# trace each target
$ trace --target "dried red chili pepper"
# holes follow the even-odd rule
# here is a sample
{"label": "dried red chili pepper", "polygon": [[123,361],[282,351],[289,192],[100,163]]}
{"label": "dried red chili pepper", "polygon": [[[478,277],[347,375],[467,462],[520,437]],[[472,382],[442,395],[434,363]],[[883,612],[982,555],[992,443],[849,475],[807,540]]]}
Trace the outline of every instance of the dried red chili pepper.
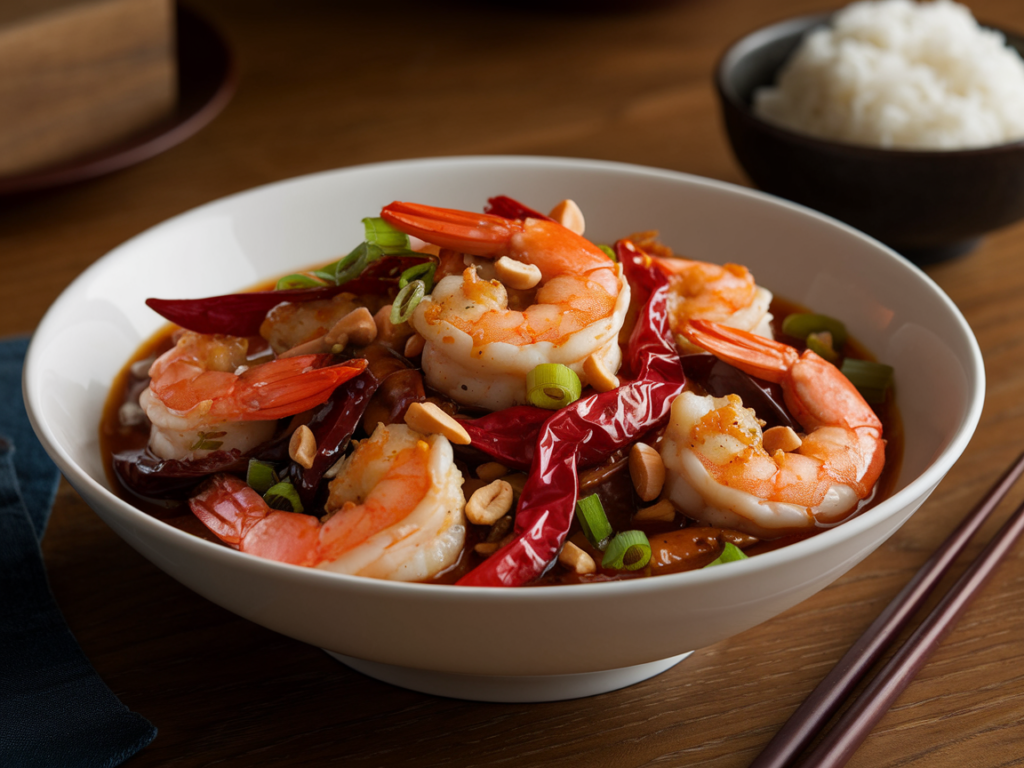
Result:
{"label": "dried red chili pepper", "polygon": [[[513,540],[456,583],[467,586],[520,586],[538,578],[554,562],[572,523],[578,491],[577,468],[593,465],[666,421],[672,400],[682,392],[685,378],[670,328],[667,310],[667,279],[648,257],[626,240],[616,243],[616,252],[631,285],[645,301],[626,350],[625,372],[635,377],[614,390],[584,398],[555,412],[538,426],[530,473],[520,498]],[[527,447],[515,448],[515,442],[524,442],[524,429],[541,416],[528,417],[519,406],[473,422],[463,422],[467,429],[484,421],[492,428],[490,438],[478,440],[474,435],[474,446],[502,460],[525,457]]]}
{"label": "dried red chili pepper", "polygon": [[328,401],[316,411],[307,423],[313,434],[318,450],[309,469],[303,469],[295,465],[297,472],[296,487],[304,507],[308,509],[313,508],[325,472],[339,460],[361,420],[367,405],[381,382],[369,368],[336,390]]}
{"label": "dried red chili pepper", "polygon": [[484,212],[488,214],[500,216],[511,219],[520,219],[531,218],[551,221],[551,217],[536,211],[507,196],[496,196],[488,199]]}
{"label": "dried red chili pepper", "polygon": [[198,333],[240,336],[256,336],[268,311],[282,302],[300,303],[331,298],[343,292],[358,294],[385,295],[397,289],[399,278],[404,270],[433,259],[424,257],[390,255],[370,263],[361,275],[340,285],[275,291],[258,291],[195,299],[147,299],[145,304],[166,319],[184,328]]}

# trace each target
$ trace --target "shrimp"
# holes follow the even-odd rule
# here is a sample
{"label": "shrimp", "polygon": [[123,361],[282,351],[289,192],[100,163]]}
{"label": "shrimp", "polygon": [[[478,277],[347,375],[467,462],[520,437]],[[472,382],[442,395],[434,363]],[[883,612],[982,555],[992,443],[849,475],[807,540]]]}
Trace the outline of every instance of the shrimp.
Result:
{"label": "shrimp", "polygon": [[236,476],[223,474],[212,477],[189,502],[193,513],[220,539],[244,552],[277,561],[355,575],[403,581],[423,581],[455,563],[465,543],[463,477],[455,464],[449,440],[439,435],[424,436],[403,424],[380,426],[349,455],[330,484],[325,518],[271,509],[261,496]]}
{"label": "shrimp", "polygon": [[687,319],[703,319],[748,331],[772,339],[770,304],[773,297],[770,291],[757,285],[750,271],[744,266],[732,263],[722,265],[677,257],[671,250],[656,240],[656,231],[633,234],[630,239],[642,250],[651,255],[657,265],[669,278],[669,307],[670,323],[680,347],[689,352],[697,352],[701,349],[690,343],[681,333]]}
{"label": "shrimp", "polygon": [[801,438],[793,433],[793,450],[765,450],[760,422],[735,394],[720,398],[685,392],[673,402],[671,417],[660,449],[667,471],[666,495],[689,515],[710,525],[731,528],[762,538],[772,538],[842,521],[871,493],[885,463],[885,447],[880,420],[840,370],[809,350],[800,355],[794,348],[747,332],[706,321],[689,321],[682,331],[688,340],[751,375],[780,384],[791,413],[807,434]]}
{"label": "shrimp", "polygon": [[[260,334],[278,355],[302,344],[323,336],[340,320],[353,311],[363,306],[364,302],[351,293],[341,293],[332,298],[300,303],[283,302],[270,310],[260,328]],[[381,301],[370,311],[376,311],[383,302]]]}
{"label": "shrimp", "polygon": [[140,395],[140,404],[152,424],[149,446],[156,455],[165,459],[199,459],[216,450],[238,450],[243,453],[273,436],[278,419],[300,413],[326,401],[337,386],[359,374],[366,366],[365,360],[358,359],[327,367],[316,367],[329,357],[325,355],[304,355],[249,366],[247,338],[208,335],[185,331],[172,348],[155,360],[149,370],[150,384]]}
{"label": "shrimp", "polygon": [[[481,278],[476,263],[437,282],[431,295],[419,302],[410,323],[425,340],[421,361],[428,385],[462,404],[496,410],[526,402],[526,377],[539,363],[559,363],[573,369],[587,385],[584,363],[593,355],[606,371],[616,372],[622,360],[617,338],[629,306],[629,288],[620,269],[600,248],[555,221],[528,218],[520,220],[401,202],[384,207],[381,216],[401,231],[447,249],[490,260],[498,259],[495,269],[502,280]],[[526,289],[501,272],[510,259],[539,277],[533,287]]]}

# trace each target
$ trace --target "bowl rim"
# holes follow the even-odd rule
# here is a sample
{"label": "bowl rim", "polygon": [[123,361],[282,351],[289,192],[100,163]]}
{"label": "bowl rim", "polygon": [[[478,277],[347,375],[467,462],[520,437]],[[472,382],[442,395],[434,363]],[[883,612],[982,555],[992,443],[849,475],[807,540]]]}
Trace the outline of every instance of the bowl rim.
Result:
{"label": "bowl rim", "polygon": [[[983,359],[975,335],[955,304],[929,276],[910,264],[889,247],[842,222],[807,207],[752,189],[683,172],[615,161],[528,155],[458,155],[381,161],[314,172],[253,187],[201,204],[145,229],[101,256],[62,291],[33,333],[23,368],[22,391],[29,419],[42,445],[71,484],[84,497],[99,498],[121,518],[172,539],[194,554],[210,557],[245,571],[275,574],[300,584],[321,585],[333,583],[367,594],[429,594],[442,600],[475,600],[486,593],[489,600],[546,602],[572,596],[577,600],[597,600],[609,592],[641,593],[671,591],[681,583],[701,584],[742,578],[783,565],[787,561],[813,556],[828,548],[837,535],[851,539],[931,492],[961,455],[981,420],[986,383]],[[924,282],[959,325],[969,350],[967,378],[977,384],[948,446],[932,460],[928,467],[899,491],[862,514],[807,539],[733,564],[727,569],[700,570],[628,580],[514,589],[391,581],[337,573],[264,559],[200,538],[165,523],[136,508],[95,479],[67,453],[48,425],[41,421],[34,396],[43,356],[43,340],[58,328],[56,311],[90,283],[94,275],[133,249],[140,240],[246,198],[269,193],[331,175],[354,174],[406,168],[458,168],[492,165],[550,167],[650,177],[754,199],[765,204],[824,221],[871,245]]]}
{"label": "bowl rim", "polygon": [[[778,40],[786,32],[802,36],[818,26],[824,26],[838,11],[828,11],[789,17],[758,28],[735,39],[718,58],[713,71],[715,88],[722,105],[731,107],[765,133],[792,143],[806,143],[812,150],[848,153],[866,160],[878,161],[884,158],[909,161],[935,161],[941,159],[961,159],[1009,153],[1024,150],[1024,138],[989,146],[944,150],[926,149],[884,148],[823,138],[791,129],[765,120],[757,115],[749,104],[736,93],[727,76],[735,64],[761,48],[767,43]],[[976,20],[980,27],[1001,33],[1008,44],[1011,39],[1019,44],[1018,50],[1024,49],[1024,34]]]}

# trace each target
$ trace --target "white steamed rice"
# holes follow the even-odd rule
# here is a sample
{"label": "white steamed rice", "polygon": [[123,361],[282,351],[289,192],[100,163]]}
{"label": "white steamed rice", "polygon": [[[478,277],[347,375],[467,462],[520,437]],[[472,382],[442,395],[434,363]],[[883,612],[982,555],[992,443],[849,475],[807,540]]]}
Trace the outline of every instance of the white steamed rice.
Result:
{"label": "white steamed rice", "polygon": [[776,86],[756,91],[753,110],[763,119],[817,137],[886,148],[929,150],[990,146],[1024,138],[1024,61],[999,32],[980,28],[967,8],[949,0],[920,3],[904,0],[867,0],[852,4],[834,16],[831,29],[819,29],[808,35],[782,70]]}

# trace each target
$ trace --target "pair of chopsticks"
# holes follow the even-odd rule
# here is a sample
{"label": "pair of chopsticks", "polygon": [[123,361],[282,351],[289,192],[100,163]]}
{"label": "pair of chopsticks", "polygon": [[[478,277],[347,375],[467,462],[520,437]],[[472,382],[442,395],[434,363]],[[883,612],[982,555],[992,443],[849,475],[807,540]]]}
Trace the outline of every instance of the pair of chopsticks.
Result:
{"label": "pair of chopsticks", "polygon": [[[750,768],[787,768],[791,766],[913,617],[972,538],[1024,472],[1024,452],[883,611],[779,731],[753,763]],[[869,683],[856,700],[801,763],[809,768],[837,768],[844,765],[917,673],[1024,531],[1024,507],[1022,503],[980,554],[903,645]]]}

